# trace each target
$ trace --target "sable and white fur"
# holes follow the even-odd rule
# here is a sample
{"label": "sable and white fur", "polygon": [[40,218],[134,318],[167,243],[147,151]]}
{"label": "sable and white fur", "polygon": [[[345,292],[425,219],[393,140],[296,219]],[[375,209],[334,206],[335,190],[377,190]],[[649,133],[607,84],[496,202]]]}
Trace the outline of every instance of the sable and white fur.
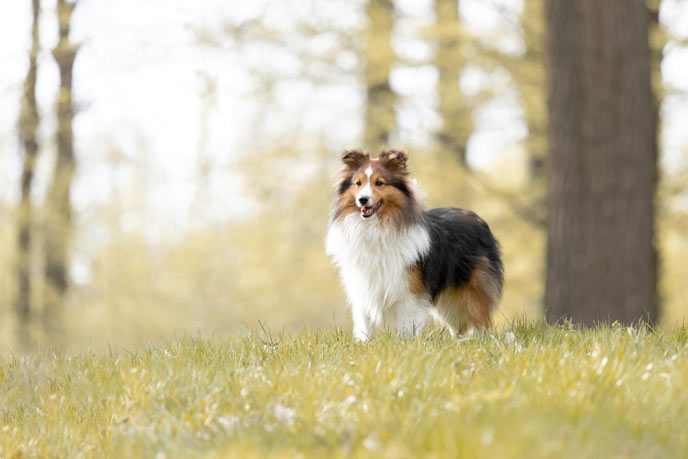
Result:
{"label": "sable and white fur", "polygon": [[354,150],[343,153],[344,167],[341,171],[326,241],[326,249],[338,267],[352,310],[355,339],[367,340],[378,327],[395,328],[401,336],[410,336],[424,328],[430,314],[454,334],[464,331],[470,325],[483,329],[490,325],[490,313],[499,301],[503,279],[498,244],[484,222],[472,212],[449,208],[423,211],[415,182],[408,177],[406,152],[398,150],[383,151],[378,159],[371,159],[367,153]]}
{"label": "sable and white fur", "polygon": [[354,325],[354,335],[357,339],[364,340],[370,336],[373,329],[382,326],[395,327],[402,335],[409,335],[421,329],[425,323],[430,304],[429,299],[419,299],[411,295],[406,277],[407,267],[411,265],[423,254],[428,252],[430,245],[429,233],[419,224],[404,228],[384,227],[379,220],[368,221],[363,219],[357,214],[349,214],[341,220],[331,224],[327,239],[327,252],[334,257],[335,263],[339,266],[341,278],[351,305]]}

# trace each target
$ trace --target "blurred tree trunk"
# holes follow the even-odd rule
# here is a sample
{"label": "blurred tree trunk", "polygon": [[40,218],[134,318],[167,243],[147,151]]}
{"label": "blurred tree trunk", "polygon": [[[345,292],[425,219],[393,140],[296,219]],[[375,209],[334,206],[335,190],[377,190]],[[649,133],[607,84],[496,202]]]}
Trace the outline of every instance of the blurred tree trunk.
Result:
{"label": "blurred tree trunk", "polygon": [[383,147],[387,146],[396,124],[395,103],[395,96],[389,84],[391,66],[395,58],[391,45],[391,38],[394,22],[394,0],[368,0],[367,13],[369,23],[367,40],[365,48],[366,66],[365,74],[367,93],[364,133],[364,147],[372,151],[378,151]]}
{"label": "blurred tree trunk", "polygon": [[[528,131],[526,145],[528,152],[528,167],[531,185],[542,186],[543,190],[546,177],[546,170],[545,166],[547,150],[546,76],[542,64],[544,57],[544,0],[525,0],[521,21],[526,49],[526,53],[520,61],[522,67],[520,77],[517,82],[522,97]],[[542,202],[544,207],[544,198]]]}
{"label": "blurred tree trunk", "polygon": [[18,319],[18,338],[23,345],[29,345],[29,332],[28,327],[31,311],[31,256],[33,209],[31,201],[31,195],[36,159],[39,148],[37,137],[39,118],[36,96],[37,58],[40,48],[39,24],[40,12],[40,0],[32,0],[32,40],[29,55],[29,69],[24,81],[23,94],[18,125],[18,132],[24,152],[20,189],[21,195],[17,211],[18,244],[17,267],[17,292],[15,300],[15,309]]}
{"label": "blurred tree trunk", "polygon": [[587,324],[608,319],[628,323],[641,318],[653,322],[657,319],[656,276],[657,255],[654,245],[654,202],[657,176],[656,131],[656,113],[650,82],[650,53],[648,45],[648,12],[643,0],[578,1],[548,0],[546,9],[549,76],[548,96],[550,155],[547,266],[545,303],[548,321],[556,321],[563,317]]}
{"label": "blurred tree trunk", "polygon": [[60,86],[57,104],[57,159],[46,199],[45,256],[45,284],[43,304],[43,323],[46,333],[53,334],[61,329],[61,312],[68,283],[69,248],[72,231],[70,192],[75,166],[72,123],[74,115],[72,96],[72,72],[78,46],[70,42],[69,37],[72,14],[77,3],[62,0],[57,1],[57,12],[59,28],[59,40],[52,53],[58,67],[60,76]]}
{"label": "blurred tree trunk", "polygon": [[439,72],[439,111],[442,118],[442,125],[438,133],[438,139],[440,146],[444,151],[452,153],[460,162],[463,166],[467,166],[466,148],[467,142],[473,129],[473,123],[471,117],[472,107],[466,103],[459,88],[460,76],[465,63],[461,51],[461,26],[458,13],[459,0],[435,0],[435,11],[437,19],[438,48],[435,61],[436,66]]}

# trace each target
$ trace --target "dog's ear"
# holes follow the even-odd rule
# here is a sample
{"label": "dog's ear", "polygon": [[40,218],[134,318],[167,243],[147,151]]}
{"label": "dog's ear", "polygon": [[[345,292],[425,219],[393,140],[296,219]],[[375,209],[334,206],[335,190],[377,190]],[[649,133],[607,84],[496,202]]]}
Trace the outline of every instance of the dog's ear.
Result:
{"label": "dog's ear", "polygon": [[388,169],[397,172],[406,172],[407,168],[407,164],[408,156],[406,152],[402,150],[391,149],[387,150],[384,150],[380,153],[379,158],[380,161],[383,166]]}
{"label": "dog's ear", "polygon": [[342,161],[347,168],[351,170],[355,170],[359,168],[362,164],[369,160],[369,155],[367,152],[363,152],[359,150],[348,150],[343,152],[342,157]]}

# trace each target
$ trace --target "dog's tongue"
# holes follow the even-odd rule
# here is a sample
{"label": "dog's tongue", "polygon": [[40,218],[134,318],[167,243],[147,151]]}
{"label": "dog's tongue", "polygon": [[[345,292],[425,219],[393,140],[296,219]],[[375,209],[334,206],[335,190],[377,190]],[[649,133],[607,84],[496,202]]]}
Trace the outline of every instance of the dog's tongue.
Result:
{"label": "dog's tongue", "polygon": [[361,213],[366,216],[368,216],[372,214],[373,209],[374,208],[369,206],[365,206],[361,208]]}

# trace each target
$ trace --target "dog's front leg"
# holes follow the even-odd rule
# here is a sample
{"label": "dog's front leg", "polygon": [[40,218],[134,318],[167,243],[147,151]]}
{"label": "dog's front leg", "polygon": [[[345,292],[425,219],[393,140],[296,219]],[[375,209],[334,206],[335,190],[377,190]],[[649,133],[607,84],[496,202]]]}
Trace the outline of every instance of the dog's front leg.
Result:
{"label": "dog's front leg", "polygon": [[372,329],[370,321],[366,315],[363,307],[358,306],[354,304],[352,307],[353,331],[353,335],[355,340],[362,342],[366,341],[371,337],[372,333]]}
{"label": "dog's front leg", "polygon": [[420,302],[414,301],[407,301],[399,305],[397,309],[397,317],[396,324],[397,332],[401,337],[408,338],[420,332],[423,328],[427,320],[428,312],[428,307]]}

